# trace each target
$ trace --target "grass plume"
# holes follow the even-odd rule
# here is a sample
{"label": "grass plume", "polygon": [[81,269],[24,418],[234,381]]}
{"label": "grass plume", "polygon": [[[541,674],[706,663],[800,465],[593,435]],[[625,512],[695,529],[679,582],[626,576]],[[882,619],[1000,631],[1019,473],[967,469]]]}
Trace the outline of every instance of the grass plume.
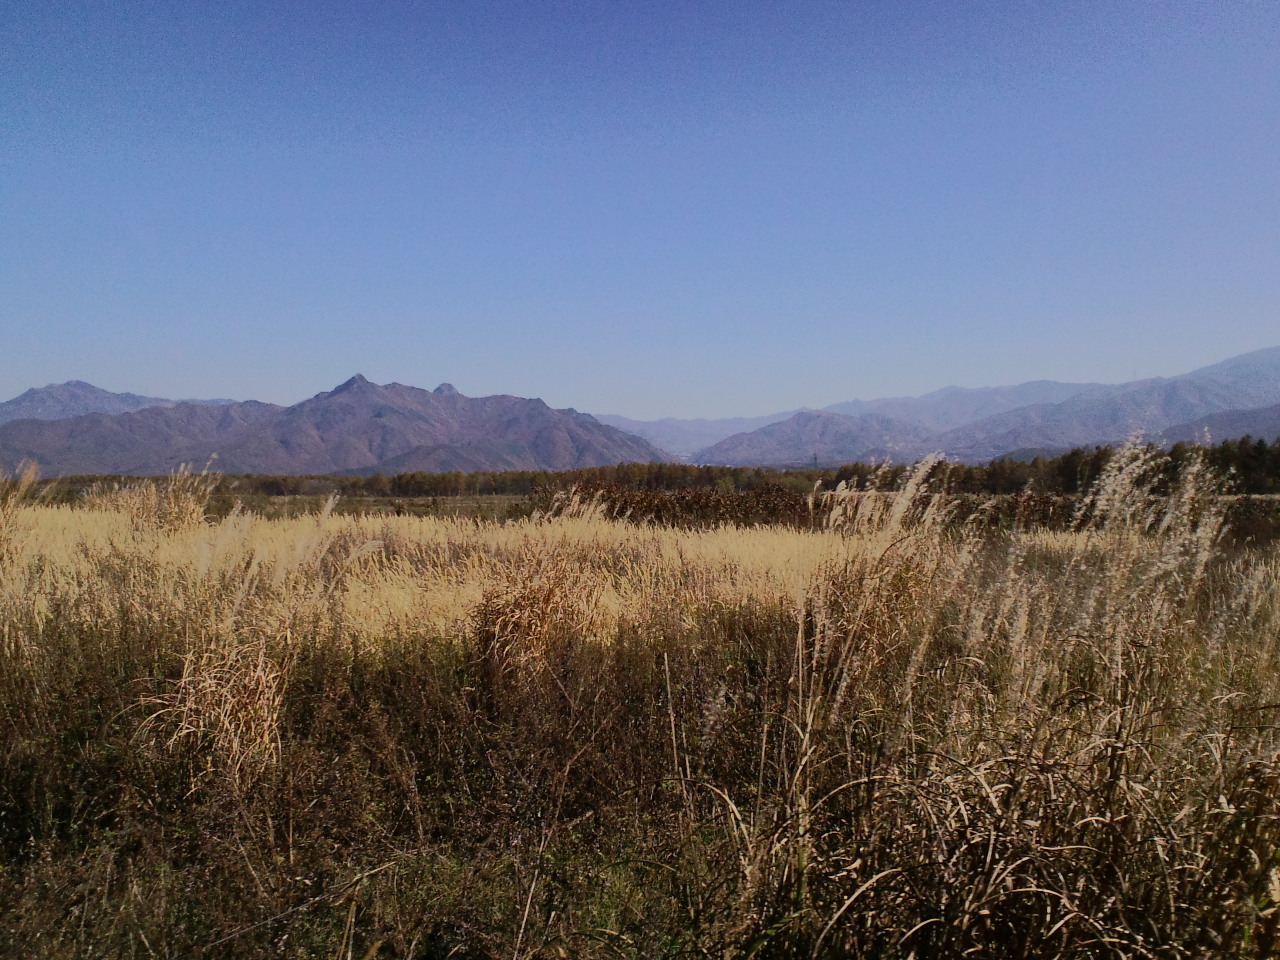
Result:
{"label": "grass plume", "polygon": [[616,518],[598,500],[568,497],[550,513],[504,523],[441,517],[311,515],[269,521],[238,510],[216,523],[201,519],[205,483],[187,474],[143,492],[99,491],[80,507],[31,502],[11,481],[0,499],[0,946],[45,956],[687,957],[1271,957],[1280,935],[1280,562],[1274,550],[1224,550],[1219,492],[1207,470],[1188,468],[1170,491],[1151,452],[1128,448],[1114,457],[1067,531],[956,522],[942,469],[925,462],[895,485],[839,491],[813,503],[821,522],[803,526],[669,525]]}

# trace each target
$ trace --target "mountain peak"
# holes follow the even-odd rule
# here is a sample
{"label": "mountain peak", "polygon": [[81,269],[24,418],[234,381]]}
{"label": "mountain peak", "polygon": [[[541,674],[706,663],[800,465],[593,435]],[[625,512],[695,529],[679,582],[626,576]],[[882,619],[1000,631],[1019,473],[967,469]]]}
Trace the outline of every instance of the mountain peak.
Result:
{"label": "mountain peak", "polygon": [[358,373],[335,388],[331,393],[335,395],[359,388],[373,386],[362,374]]}
{"label": "mountain peak", "polygon": [[435,388],[433,393],[442,396],[455,396],[460,395],[458,390],[450,383],[444,382]]}
{"label": "mountain peak", "polygon": [[19,419],[57,420],[93,413],[119,414],[154,406],[167,405],[173,402],[162,398],[144,397],[132,393],[115,394],[80,380],[71,380],[64,383],[29,389],[16,398],[0,403],[0,424]]}
{"label": "mountain peak", "polygon": [[220,468],[233,473],[292,474],[438,472],[461,470],[565,470],[630,462],[658,462],[666,456],[648,443],[586,418],[551,412],[542,402],[506,396],[479,398],[436,396],[419,388],[374,384],[359,374],[332,390],[286,408],[245,402],[218,410],[192,405],[158,407],[141,415],[38,423],[28,414],[15,424],[0,425],[0,469],[12,471],[23,459],[36,462],[45,476],[94,473],[160,474],[181,462],[204,462],[216,450]]}

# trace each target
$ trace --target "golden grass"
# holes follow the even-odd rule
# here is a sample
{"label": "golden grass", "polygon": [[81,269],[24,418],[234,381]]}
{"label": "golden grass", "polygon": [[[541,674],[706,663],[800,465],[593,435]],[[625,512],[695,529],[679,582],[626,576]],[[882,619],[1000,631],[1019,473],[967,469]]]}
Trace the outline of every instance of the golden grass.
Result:
{"label": "golden grass", "polygon": [[1151,454],[1118,455],[1071,531],[988,532],[951,522],[949,500],[916,472],[901,491],[828,495],[817,530],[768,527],[680,530],[608,520],[595,502],[566,502],[556,514],[500,524],[456,518],[310,516],[267,521],[238,511],[212,525],[197,519],[208,486],[187,474],[152,489],[99,491],[76,510],[29,501],[30,484],[10,484],[0,501],[0,844],[13,864],[0,875],[0,929],[42,940],[51,957],[145,949],[171,955],[310,955],[365,942],[370,956],[1201,956],[1264,957],[1276,945],[1280,875],[1280,557],[1219,550],[1220,519],[1210,478],[1192,470],[1170,497],[1150,493]]}
{"label": "golden grass", "polygon": [[782,528],[723,528],[698,531],[637,527],[596,517],[570,516],[496,524],[446,518],[361,518],[329,516],[267,521],[237,513],[216,524],[170,530],[135,524],[127,511],[30,506],[15,510],[16,548],[4,581],[8,602],[27,608],[46,606],[54,597],[79,602],[108,593],[91,579],[108,558],[146,577],[143,588],[153,614],[177,601],[196,638],[214,633],[229,614],[221,608],[229,581],[237,584],[236,603],[254,597],[253,620],[238,627],[271,634],[324,592],[324,625],[372,641],[416,631],[448,636],[464,628],[485,595],[545,576],[572,577],[574,591],[592,599],[576,628],[604,637],[644,618],[658,604],[796,604],[828,572],[862,564],[887,545],[882,536],[850,537],[835,531],[808,532]]}

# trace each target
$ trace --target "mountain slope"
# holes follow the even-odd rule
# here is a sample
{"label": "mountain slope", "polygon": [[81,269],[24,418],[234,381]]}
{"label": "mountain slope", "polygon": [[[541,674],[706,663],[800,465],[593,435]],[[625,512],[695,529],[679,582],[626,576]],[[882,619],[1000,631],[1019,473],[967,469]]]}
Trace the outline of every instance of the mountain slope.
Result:
{"label": "mountain slope", "polygon": [[1156,439],[1163,444],[1172,444],[1177,442],[1200,443],[1208,442],[1213,443],[1249,436],[1270,441],[1280,438],[1280,403],[1265,407],[1242,410],[1232,410],[1208,415],[1191,422],[1177,425],[1162,431]]}
{"label": "mountain slope", "polygon": [[[1055,403],[1092,390],[1106,389],[1104,385],[1041,380],[1010,386],[979,388],[946,387],[922,396],[845,401],[821,408],[825,412],[854,417],[874,413],[933,431],[943,431],[1010,410],[1036,403]],[[643,438],[678,456],[701,462],[705,451],[730,437],[787,420],[808,408],[750,418],[696,419],[667,418],[654,421],[640,421],[617,415],[596,415],[598,420]]]}
{"label": "mountain slope", "polygon": [[784,421],[728,438],[696,453],[698,463],[734,466],[768,465],[773,466],[809,466],[815,463],[824,466],[861,460],[890,458],[897,459],[915,455],[914,451],[929,440],[930,432],[916,425],[875,413],[854,417],[823,411],[809,411],[799,413]]}
{"label": "mountain slope", "polygon": [[56,420],[96,413],[114,415],[159,406],[172,406],[178,402],[187,402],[208,405],[220,405],[233,402],[228,400],[190,401],[175,401],[163,398],[143,396],[131,393],[113,393],[82,381],[72,380],[64,383],[29,389],[17,397],[0,403],[0,424],[20,419]]}
{"label": "mountain slope", "polygon": [[153,407],[114,416],[98,413],[78,417],[48,421],[25,419],[0,425],[0,469],[12,473],[23,460],[34,461],[46,477],[79,474],[120,474],[153,475],[169,473],[185,462],[200,468],[232,437],[258,429],[283,408],[252,401],[215,406],[184,403],[168,407]]}
{"label": "mountain slope", "polygon": [[[35,460],[46,476],[85,473],[162,474],[185,462],[202,465],[216,453],[218,469],[230,473],[293,474],[422,470],[439,469],[571,469],[625,462],[661,461],[669,458],[648,443],[572,410],[554,411],[542,401],[503,396],[468,399],[446,384],[432,392],[399,384],[379,386],[358,375],[338,387],[288,408],[250,402],[210,408],[185,403],[168,408],[153,408],[112,417],[99,414],[58,421],[21,420],[0,426],[0,468],[11,470],[23,459]],[[434,449],[463,451],[450,457],[424,452]]]}
{"label": "mountain slope", "polygon": [[1233,397],[1235,408],[1256,408],[1280,402],[1277,386],[1280,381],[1280,346],[1250,352],[1184,374],[1172,379],[1210,386]]}
{"label": "mountain slope", "polygon": [[1069,383],[1041,380],[1010,386],[979,388],[946,387],[919,397],[889,398],[870,401],[853,401],[827,406],[826,411],[855,416],[873,412],[899,420],[911,422],[930,430],[943,431],[1034,404],[1057,403],[1091,392],[1108,389],[1106,385],[1089,383]]}
{"label": "mountain slope", "polygon": [[[379,466],[425,447],[455,446],[476,451],[471,469],[570,469],[623,462],[646,462],[670,459],[646,442],[574,411],[555,411],[540,400],[502,396],[467,398],[447,385],[428,391],[395,383],[380,387],[358,375],[336,388],[286,409],[272,423],[224,449],[224,470],[269,473],[330,473],[361,469],[410,469],[407,459],[387,468]],[[413,470],[428,470],[430,461],[419,459]]]}
{"label": "mountain slope", "polygon": [[736,434],[750,431],[790,418],[797,410],[763,416],[714,419],[690,419],[666,418],[654,421],[640,421],[617,415],[594,415],[597,420],[644,439],[664,450],[681,457],[688,457],[700,450]]}
{"label": "mountain slope", "polygon": [[[937,450],[969,462],[983,462],[1020,449],[1059,449],[1122,441],[1136,434],[1151,435],[1219,413],[1280,403],[1280,348],[1268,348],[1198,369],[1173,378],[1159,378],[1116,385],[1072,384],[1041,381],[1010,387],[978,389],[947,388],[924,397],[840,403],[825,412],[835,417],[840,410],[858,414],[859,427],[833,421],[823,424],[795,417],[709,446],[693,454],[694,461],[740,465],[812,462],[815,450],[832,462],[887,454],[898,460],[915,459]],[[1212,434],[1239,433],[1222,420]],[[1261,420],[1253,430],[1262,431],[1267,421]]]}
{"label": "mountain slope", "polygon": [[1057,404],[1040,404],[1001,414],[944,433],[937,438],[940,449],[966,460],[984,460],[1020,447],[1069,447],[1121,441],[1135,434],[1153,434],[1215,413],[1280,403],[1280,348],[1269,348],[1171,378],[1140,381],[1089,391]]}

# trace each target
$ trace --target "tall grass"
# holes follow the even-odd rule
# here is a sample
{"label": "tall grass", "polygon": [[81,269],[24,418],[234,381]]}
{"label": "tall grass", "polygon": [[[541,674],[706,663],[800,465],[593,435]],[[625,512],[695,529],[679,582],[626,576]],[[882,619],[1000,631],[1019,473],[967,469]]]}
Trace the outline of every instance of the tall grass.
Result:
{"label": "tall grass", "polygon": [[149,493],[100,492],[78,509],[29,502],[29,484],[10,484],[0,496],[0,945],[7,954],[54,956],[681,957],[1269,957],[1280,925],[1280,557],[1222,548],[1213,478],[1191,468],[1171,495],[1154,495],[1160,462],[1135,449],[1114,459],[1067,532],[957,524],[926,463],[897,490],[839,491],[813,506],[826,521],[812,529],[727,526],[692,530],[614,521],[592,500],[506,525],[451,518],[309,516],[267,521],[238,510],[216,524],[198,520],[209,489],[189,479]]}

